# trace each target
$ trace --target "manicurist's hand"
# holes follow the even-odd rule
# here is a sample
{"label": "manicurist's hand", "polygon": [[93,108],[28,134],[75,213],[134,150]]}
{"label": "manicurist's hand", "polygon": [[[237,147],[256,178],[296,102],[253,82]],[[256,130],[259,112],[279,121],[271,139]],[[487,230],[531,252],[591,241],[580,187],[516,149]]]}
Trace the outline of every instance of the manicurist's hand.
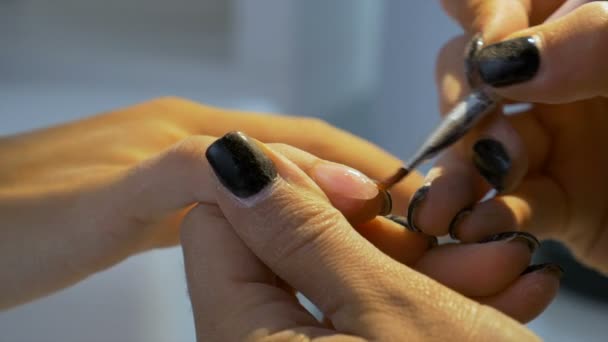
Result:
{"label": "manicurist's hand", "polygon": [[[508,231],[528,231],[541,238],[553,238],[564,242],[582,262],[603,272],[608,273],[608,177],[608,64],[605,59],[608,54],[608,1],[598,1],[585,5],[560,18],[545,22],[564,1],[520,0],[479,0],[457,1],[445,0],[443,4],[446,11],[462,25],[467,33],[445,44],[439,58],[437,72],[441,108],[444,113],[470,91],[464,72],[463,53],[469,41],[469,68],[495,92],[507,99],[507,103],[532,102],[532,107],[510,117],[497,113],[486,120],[460,143],[443,156],[427,176],[428,187],[422,188],[423,198],[411,207],[416,227],[428,234],[442,235],[449,231],[463,242],[474,242],[490,235]],[[492,187],[499,191],[497,198],[481,203],[477,203]],[[480,39],[471,39],[477,33],[481,34]]]}
{"label": "manicurist's hand", "polygon": [[[240,129],[265,142],[284,142],[316,154],[326,159],[350,165],[379,180],[388,176],[401,164],[398,160],[370,143],[316,120],[238,112],[209,107],[173,97],[149,102],[59,126],[0,139],[0,280],[0,309],[10,307],[66,287],[133,254],[154,248],[175,245],[178,241],[178,229],[185,209],[197,202],[212,200],[213,189],[209,175],[201,166],[204,151],[214,138],[234,129]],[[408,181],[392,190],[396,209],[404,210],[418,176],[414,176]],[[366,209],[347,203],[341,207],[357,221],[366,218]]]}
{"label": "manicurist's hand", "polygon": [[[329,164],[299,150],[285,146],[265,145],[240,133],[230,133],[213,143],[206,152],[207,163],[201,161],[200,171],[214,174],[214,189],[207,200],[191,209],[184,220],[181,233],[189,291],[192,301],[198,341],[305,341],[309,340],[346,341],[372,340],[389,341],[537,341],[536,337],[522,325],[491,307],[495,307],[523,321],[530,319],[544,308],[557,290],[559,271],[553,267],[526,269],[535,241],[527,236],[512,236],[477,244],[437,246],[427,251],[428,241],[423,235],[410,232],[396,222],[383,218],[377,218],[364,224],[349,222],[348,217],[332,205],[338,196],[351,199],[365,193],[375,195],[363,177],[346,177],[341,165]],[[300,291],[316,304],[326,316],[321,324],[300,305],[293,294],[294,289]],[[379,230],[385,238],[367,239]],[[431,275],[435,281],[417,271]]]}

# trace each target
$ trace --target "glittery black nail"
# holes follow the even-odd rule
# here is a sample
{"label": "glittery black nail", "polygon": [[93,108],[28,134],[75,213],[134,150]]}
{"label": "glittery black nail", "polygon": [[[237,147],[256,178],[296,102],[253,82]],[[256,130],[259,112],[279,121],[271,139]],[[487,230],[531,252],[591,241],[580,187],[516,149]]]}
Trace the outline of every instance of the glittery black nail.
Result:
{"label": "glittery black nail", "polygon": [[529,233],[525,232],[503,232],[483,239],[478,242],[481,243],[485,243],[499,241],[509,242],[512,241],[519,241],[525,243],[529,248],[531,253],[534,253],[540,246],[540,241],[533,235]]}
{"label": "glittery black nail", "polygon": [[455,240],[459,240],[455,233],[455,230],[462,221],[473,212],[471,207],[468,207],[463,209],[459,212],[455,216],[450,223],[448,232],[450,237]]}
{"label": "glittery black nail", "polygon": [[239,198],[246,198],[256,194],[272,182],[277,176],[277,172],[273,163],[259,148],[258,146],[245,135],[239,132],[232,132],[227,134],[210,145],[205,154],[208,160],[219,180],[226,188]]}
{"label": "glittery black nail", "polygon": [[492,139],[482,139],[477,141],[473,147],[473,161],[478,170],[483,177],[499,192],[503,191],[505,187],[505,180],[511,168],[511,160],[504,147],[499,141]]}
{"label": "glittery black nail", "polygon": [[544,263],[542,264],[530,265],[520,274],[523,275],[541,270],[544,272],[549,272],[554,274],[559,278],[563,277],[564,273],[565,273],[563,268],[557,264],[553,263]]}
{"label": "glittery black nail", "polygon": [[524,82],[534,78],[540,66],[540,54],[534,37],[523,37],[513,39],[490,45],[480,50],[475,57],[476,67],[479,71],[479,75],[484,82],[495,87],[502,87]]}
{"label": "glittery black nail", "polygon": [[477,33],[479,34],[474,35],[467,45],[465,49],[465,74],[470,88],[473,89],[477,88],[482,82],[479,75],[479,71],[477,67],[477,63],[476,56],[483,47],[484,41],[481,33]]}
{"label": "glittery black nail", "polygon": [[422,231],[415,225],[414,218],[415,211],[421,203],[425,198],[427,194],[430,189],[430,184],[427,183],[416,191],[412,197],[408,208],[407,215],[408,226],[411,231],[418,232]]}

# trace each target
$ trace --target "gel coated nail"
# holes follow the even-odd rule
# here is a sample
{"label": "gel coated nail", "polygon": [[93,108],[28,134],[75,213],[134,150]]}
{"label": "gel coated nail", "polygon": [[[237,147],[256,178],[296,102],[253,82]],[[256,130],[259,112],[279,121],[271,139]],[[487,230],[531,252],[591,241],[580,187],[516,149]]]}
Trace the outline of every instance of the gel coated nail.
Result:
{"label": "gel coated nail", "polygon": [[427,183],[416,191],[412,197],[408,208],[407,215],[408,226],[411,231],[418,232],[422,232],[416,225],[414,221],[415,213],[416,209],[420,206],[421,202],[425,199],[427,194],[430,189],[430,184]]}
{"label": "gel coated nail", "polygon": [[513,241],[521,242],[526,244],[530,250],[531,253],[534,253],[540,246],[540,241],[533,235],[529,233],[525,232],[503,232],[483,239],[478,243],[484,243],[500,241],[508,242]]}
{"label": "gel coated nail", "polygon": [[465,49],[465,74],[470,88],[473,89],[477,88],[482,82],[480,78],[479,73],[476,57],[479,52],[483,47],[484,41],[481,33],[478,33],[470,40]]}
{"label": "gel coated nail", "polygon": [[312,175],[314,180],[323,188],[347,198],[363,200],[369,200],[374,198],[378,195],[379,191],[377,184],[365,175],[357,170],[351,168],[344,165],[325,161],[323,161],[316,164],[312,169]]}
{"label": "gel coated nail", "polygon": [[250,139],[244,134],[240,132],[231,132],[214,142],[207,150],[205,155],[222,185],[239,198],[247,198],[258,193],[272,182],[277,176],[277,172],[273,163],[260,149],[255,142]]}
{"label": "gel coated nail", "polygon": [[473,161],[480,174],[499,192],[503,191],[505,186],[505,180],[511,168],[511,159],[502,144],[496,140],[492,139],[483,139],[476,142],[473,148],[474,153],[473,157]]}
{"label": "gel coated nail", "polygon": [[534,78],[540,66],[540,56],[535,37],[523,37],[505,41],[488,46],[480,50],[476,55],[475,60],[479,75],[484,82],[495,87],[502,87],[524,82]]}

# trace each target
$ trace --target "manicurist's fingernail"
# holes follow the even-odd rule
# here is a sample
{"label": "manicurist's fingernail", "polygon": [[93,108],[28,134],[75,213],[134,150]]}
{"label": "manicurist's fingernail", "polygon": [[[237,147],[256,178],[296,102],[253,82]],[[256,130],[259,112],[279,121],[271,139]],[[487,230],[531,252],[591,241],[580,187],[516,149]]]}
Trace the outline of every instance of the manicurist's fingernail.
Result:
{"label": "manicurist's fingernail", "polygon": [[409,229],[415,232],[421,232],[421,229],[418,228],[415,222],[415,214],[417,209],[422,203],[426,197],[430,188],[430,183],[427,183],[417,190],[412,197],[407,211],[407,215],[408,225]]}
{"label": "manicurist's fingernail", "polygon": [[512,162],[503,144],[496,140],[487,138],[476,142],[473,147],[473,161],[480,174],[499,192],[503,191],[505,187],[505,181],[511,168]]}
{"label": "manicurist's fingernail", "polygon": [[210,145],[205,155],[219,180],[223,186],[236,196],[244,199],[252,196],[258,193],[272,183],[277,176],[277,172],[273,162],[265,155],[255,142],[240,132],[230,132]]}
{"label": "manicurist's fingernail", "polygon": [[481,81],[479,75],[478,67],[476,56],[483,47],[484,43],[483,37],[481,33],[478,33],[471,38],[465,49],[465,74],[470,88],[473,89],[480,85]]}
{"label": "manicurist's fingernail", "polygon": [[540,66],[541,59],[536,37],[521,37],[493,44],[486,47],[477,52],[475,57],[476,67],[482,80],[486,83],[496,87],[502,87],[524,82],[532,79],[536,74]]}

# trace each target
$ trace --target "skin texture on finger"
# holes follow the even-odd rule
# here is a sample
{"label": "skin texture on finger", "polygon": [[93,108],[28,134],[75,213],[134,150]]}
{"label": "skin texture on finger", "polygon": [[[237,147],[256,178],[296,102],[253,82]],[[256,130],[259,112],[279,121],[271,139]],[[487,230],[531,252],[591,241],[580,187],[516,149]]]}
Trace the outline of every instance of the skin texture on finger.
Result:
{"label": "skin texture on finger", "polygon": [[378,217],[370,221],[359,224],[355,226],[356,230],[364,237],[384,253],[400,263],[407,265],[411,265],[421,257],[433,244],[432,238],[423,234],[415,233],[408,230],[403,226],[388,219],[383,217]]}
{"label": "skin texture on finger", "polygon": [[448,244],[439,246],[430,250],[416,263],[415,269],[466,296],[472,297],[489,296],[499,293],[509,286],[527,266],[531,259],[531,252],[526,241],[520,240],[502,241],[474,244]]}
{"label": "skin texture on finger", "polygon": [[608,48],[605,42],[608,35],[608,4],[602,0],[582,6],[566,16],[551,22],[513,33],[504,39],[512,39],[520,37],[535,37],[540,55],[540,67],[529,81],[503,88],[497,88],[496,91],[503,96],[514,100],[547,103],[566,103],[589,98],[608,95],[608,81],[605,76],[608,72],[608,67],[605,62],[605,56],[608,52]]}
{"label": "skin texture on finger", "polygon": [[285,335],[289,331],[295,335],[294,326],[308,327],[305,336],[312,337],[333,333],[322,327],[320,323],[301,306],[293,295],[276,287],[274,274],[248,249],[236,234],[219,209],[212,205],[198,205],[189,212],[182,226],[181,235],[188,286],[194,315],[198,341],[231,341],[267,338],[276,334]]}
{"label": "skin texture on finger", "polygon": [[514,31],[522,29],[527,27],[529,22],[528,15],[531,9],[531,0],[467,0],[463,1],[443,0],[441,2],[446,12],[452,17],[468,32],[473,34],[478,32],[482,32],[485,39],[489,42],[497,41]]}
{"label": "skin texture on finger", "polygon": [[512,284],[501,292],[495,295],[486,297],[475,298],[481,303],[495,308],[522,323],[529,322],[541,314],[549,305],[556,296],[560,285],[560,276],[552,271],[540,270],[523,275]]}

